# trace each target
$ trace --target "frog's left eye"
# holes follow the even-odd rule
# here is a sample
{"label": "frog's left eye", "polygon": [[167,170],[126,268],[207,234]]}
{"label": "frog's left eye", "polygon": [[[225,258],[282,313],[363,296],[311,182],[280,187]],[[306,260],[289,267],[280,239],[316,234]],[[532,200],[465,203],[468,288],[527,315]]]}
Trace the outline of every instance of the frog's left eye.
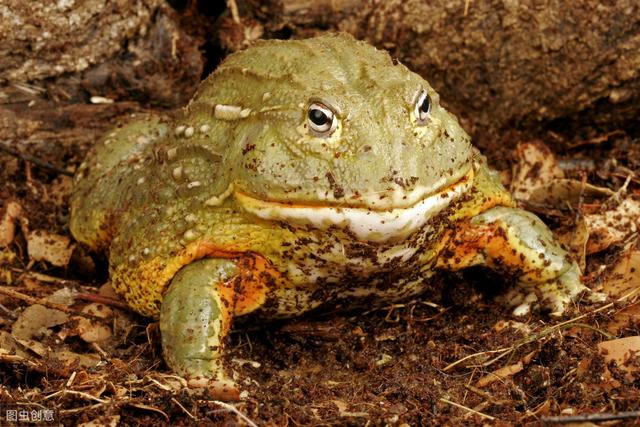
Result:
{"label": "frog's left eye", "polygon": [[418,124],[423,125],[427,123],[429,116],[432,104],[431,100],[427,92],[423,90],[419,93],[415,103],[414,110],[414,115]]}
{"label": "frog's left eye", "polygon": [[313,133],[317,136],[325,137],[331,135],[337,127],[338,121],[334,113],[330,108],[323,104],[318,102],[314,102],[309,106],[308,113],[308,124]]}

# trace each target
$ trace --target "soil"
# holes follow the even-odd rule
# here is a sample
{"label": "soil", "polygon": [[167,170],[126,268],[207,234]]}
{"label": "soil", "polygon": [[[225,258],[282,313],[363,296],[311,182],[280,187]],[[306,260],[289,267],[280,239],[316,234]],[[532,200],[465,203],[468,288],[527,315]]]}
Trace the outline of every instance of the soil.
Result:
{"label": "soil", "polygon": [[[524,318],[514,318],[498,298],[511,285],[494,273],[481,268],[437,275],[432,290],[415,300],[370,311],[313,313],[293,320],[260,325],[242,325],[229,337],[227,360],[245,393],[243,401],[224,404],[181,386],[161,358],[158,324],[129,311],[113,296],[99,291],[108,280],[105,257],[77,247],[66,265],[57,266],[30,258],[27,246],[29,230],[45,230],[58,236],[68,236],[70,178],[95,140],[112,126],[139,112],[164,111],[185,98],[165,96],[157,104],[147,97],[126,96],[114,89],[116,103],[89,103],[90,91],[78,87],[78,98],[71,101],[53,97],[56,80],[46,84],[2,86],[0,125],[0,219],[11,201],[22,207],[14,238],[0,253],[0,287],[18,294],[0,293],[0,330],[8,332],[27,308],[39,303],[54,307],[43,300],[63,288],[71,288],[80,294],[65,310],[76,316],[91,302],[108,306],[114,313],[107,325],[114,334],[104,342],[90,343],[78,335],[78,319],[50,326],[36,340],[48,349],[39,353],[28,343],[25,357],[0,352],[0,408],[54,409],[55,421],[69,426],[94,420],[100,425],[305,425],[536,425],[554,421],[553,416],[577,416],[589,421],[589,414],[604,413],[618,419],[615,425],[640,425],[640,371],[622,369],[599,351],[597,345],[603,341],[640,335],[640,319],[635,298],[596,304],[580,302],[561,320],[536,311]],[[633,174],[625,189],[626,195],[640,196],[640,133],[626,128],[603,131],[569,120],[551,120],[491,138],[484,136],[482,150],[508,180],[519,158],[513,147],[536,136],[552,148],[567,176],[618,191]],[[190,2],[173,2],[177,20],[204,51],[204,74],[214,68],[224,54],[219,38],[210,35],[228,28],[213,19],[224,10],[206,10]],[[637,234],[586,257],[585,280],[589,287],[600,290],[611,278],[610,271],[626,253],[637,248]],[[575,226],[576,211],[538,208],[536,212],[559,233]],[[60,359],[62,348],[81,355],[96,354],[102,362],[92,368]],[[616,328],[610,327],[624,310],[633,312]],[[203,24],[196,29],[185,29],[189,21]],[[579,209],[595,210],[599,202]]]}

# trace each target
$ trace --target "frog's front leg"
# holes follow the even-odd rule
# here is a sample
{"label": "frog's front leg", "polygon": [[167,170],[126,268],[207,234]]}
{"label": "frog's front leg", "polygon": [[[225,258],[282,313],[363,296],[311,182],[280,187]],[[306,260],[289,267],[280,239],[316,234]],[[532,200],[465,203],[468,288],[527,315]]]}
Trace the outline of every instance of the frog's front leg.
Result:
{"label": "frog's front leg", "polygon": [[509,302],[516,307],[514,311],[515,316],[527,314],[534,303],[538,302],[550,310],[552,315],[561,315],[572,300],[583,291],[589,291],[580,281],[580,272],[578,266],[556,242],[551,232],[543,222],[533,214],[519,209],[504,207],[495,207],[467,220],[456,224],[456,228],[447,232],[448,238],[445,249],[440,253],[437,262],[437,267],[453,270],[457,270],[474,265],[484,265],[504,273],[515,273],[520,286],[508,295]]}
{"label": "frog's front leg", "polygon": [[188,379],[189,385],[193,387],[207,387],[216,397],[227,400],[237,400],[239,393],[234,383],[226,377],[222,357],[224,342],[230,330],[234,316],[245,314],[260,306],[264,301],[264,287],[256,284],[255,277],[259,276],[261,268],[256,268],[256,260],[251,258],[242,260],[209,258],[194,262],[181,269],[174,277],[163,299],[160,316],[160,327],[164,357],[170,367],[178,374]]}
{"label": "frog's front leg", "polygon": [[164,357],[168,365],[178,374],[188,379],[191,386],[205,386],[211,380],[215,381],[216,388],[224,391],[232,398],[237,392],[235,385],[226,378],[221,357],[225,338],[230,330],[234,314],[235,282],[238,277],[238,268],[233,260],[221,259],[204,259],[192,263],[181,269],[174,277],[163,299],[160,316],[160,327]]}

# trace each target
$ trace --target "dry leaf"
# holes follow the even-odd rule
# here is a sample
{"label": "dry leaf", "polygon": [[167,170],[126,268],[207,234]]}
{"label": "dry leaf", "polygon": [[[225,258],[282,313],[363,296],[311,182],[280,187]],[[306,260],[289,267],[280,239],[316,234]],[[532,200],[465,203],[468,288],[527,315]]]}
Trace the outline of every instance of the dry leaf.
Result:
{"label": "dry leaf", "polygon": [[21,205],[14,201],[7,203],[4,213],[0,221],[0,247],[8,246],[15,238],[16,219],[22,216],[22,209]]}
{"label": "dry leaf", "polygon": [[58,206],[62,205],[67,197],[71,194],[71,192],[73,185],[73,181],[72,177],[64,175],[58,175],[49,187],[49,191],[47,192],[47,196],[48,200]]}
{"label": "dry leaf", "polygon": [[17,342],[37,355],[43,357],[50,351],[50,348],[45,345],[41,342],[30,339],[21,339],[15,338]]}
{"label": "dry leaf", "polygon": [[78,427],[115,427],[119,425],[120,421],[120,415],[105,415],[92,420],[88,422],[78,424]]}
{"label": "dry leaf", "polygon": [[[626,379],[631,382],[635,380],[631,373],[640,371],[640,365],[634,362],[640,360],[640,336],[633,336],[602,342],[598,344],[598,348],[604,356],[605,361],[607,364],[612,361],[615,361],[620,370],[627,372]],[[625,363],[629,361],[633,361],[628,364]]]}
{"label": "dry leaf", "polygon": [[[613,377],[607,365],[614,360],[618,367],[622,372],[626,372],[626,380],[633,381],[634,379],[631,373],[640,371],[640,366],[636,363],[632,363],[628,366],[623,365],[634,356],[637,359],[640,355],[640,336],[633,336],[624,338],[602,342],[597,345],[599,352],[603,354],[605,364],[602,372],[599,376],[599,381],[591,384],[592,387],[605,391],[609,391],[621,386],[620,381]],[[578,363],[577,374],[581,376],[586,375],[591,376],[592,363],[589,358],[585,358]]]}
{"label": "dry leaf", "polygon": [[59,289],[47,297],[46,300],[48,302],[68,306],[74,305],[77,292],[73,289],[68,287],[64,287]]}
{"label": "dry leaf", "polygon": [[100,287],[98,291],[99,295],[103,296],[117,300],[121,299],[120,295],[116,293],[110,281],[104,284]]}
{"label": "dry leaf", "polygon": [[77,353],[67,350],[60,350],[51,353],[51,357],[65,363],[68,369],[77,363],[79,367],[88,368],[93,368],[97,366],[101,361],[100,357],[95,354],[81,354]]}
{"label": "dry leaf", "polygon": [[588,214],[584,217],[589,233],[590,238],[587,244],[587,254],[595,253],[605,249],[613,244],[622,242],[633,233],[638,232],[638,223],[640,220],[640,202],[626,197],[617,207],[598,214]]}
{"label": "dry leaf", "polygon": [[494,382],[514,375],[518,373],[523,370],[523,364],[521,360],[518,363],[501,368],[480,378],[476,383],[476,387],[481,388],[486,386]]}
{"label": "dry leaf", "polygon": [[[99,342],[104,341],[112,336],[111,328],[98,320],[93,320],[78,316],[76,319],[78,320],[78,324],[77,329],[80,337],[87,342]],[[81,310],[84,313],[107,319],[113,317],[113,310],[103,304],[95,303],[90,303]]]}
{"label": "dry leaf", "polygon": [[533,414],[537,416],[541,416],[548,415],[551,413],[552,400],[551,399],[547,399],[541,404],[532,411]]}
{"label": "dry leaf", "polygon": [[[67,287],[63,287],[47,297],[46,300],[47,302],[68,307],[74,304],[77,293],[77,291]],[[57,336],[63,341],[65,340],[68,334],[68,329],[64,328],[57,332]]]}
{"label": "dry leaf", "polygon": [[614,267],[603,285],[603,291],[613,298],[618,298],[625,295],[631,291],[640,287],[640,251],[636,250],[627,250],[618,261]]}
{"label": "dry leaf", "polygon": [[516,199],[526,201],[528,205],[558,209],[562,210],[570,208],[575,208],[579,205],[581,198],[588,202],[599,197],[610,197],[615,193],[607,188],[596,186],[573,179],[565,179],[564,174],[552,151],[542,142],[536,141],[520,144],[517,149],[518,162],[514,167],[511,191]]}
{"label": "dry leaf", "polygon": [[558,236],[557,237],[558,241],[568,249],[573,259],[577,260],[580,267],[581,271],[585,271],[586,261],[586,248],[589,237],[589,231],[583,218],[580,218],[577,222],[574,228]]}
{"label": "dry leaf", "polygon": [[69,316],[64,312],[57,310],[48,308],[39,304],[35,304],[26,308],[12,326],[12,335],[16,338],[22,340],[28,340],[41,335],[47,335],[50,333],[49,328],[59,325],[67,321]]}
{"label": "dry leaf", "polygon": [[616,313],[615,314],[610,322],[608,322],[605,326],[608,331],[614,335],[619,333],[620,329],[628,325],[637,323],[640,324],[640,302],[637,302],[626,307]]}
{"label": "dry leaf", "polygon": [[365,412],[353,412],[347,411],[348,405],[347,403],[339,400],[331,400],[332,403],[338,408],[339,416],[342,417],[369,417],[369,414]]}
{"label": "dry leaf", "polygon": [[515,198],[524,201],[529,200],[532,193],[536,188],[540,187],[554,179],[564,178],[564,174],[557,161],[552,151],[543,143],[539,141],[518,144],[517,155],[519,160],[514,169],[511,185],[511,191]]}
{"label": "dry leaf", "polygon": [[494,325],[493,329],[499,333],[507,329],[511,329],[516,330],[522,333],[523,335],[528,336],[531,332],[531,328],[525,323],[515,321],[511,320],[506,321],[504,320],[500,320]]}
{"label": "dry leaf", "polygon": [[31,355],[22,349],[22,348],[12,335],[9,333],[4,331],[0,331],[0,350],[5,354],[10,354],[17,355],[24,358],[29,359]]}
{"label": "dry leaf", "polygon": [[610,197],[615,193],[608,188],[596,186],[573,179],[556,178],[542,184],[529,190],[529,197],[527,201],[530,205],[545,207],[549,207],[564,210],[571,208],[576,209],[580,202],[581,196],[584,202],[589,202],[599,197]]}
{"label": "dry leaf", "polygon": [[27,241],[27,248],[30,258],[36,261],[44,260],[55,266],[62,267],[67,266],[74,250],[76,244],[71,244],[70,237],[53,234],[43,230],[36,230],[28,234]]}

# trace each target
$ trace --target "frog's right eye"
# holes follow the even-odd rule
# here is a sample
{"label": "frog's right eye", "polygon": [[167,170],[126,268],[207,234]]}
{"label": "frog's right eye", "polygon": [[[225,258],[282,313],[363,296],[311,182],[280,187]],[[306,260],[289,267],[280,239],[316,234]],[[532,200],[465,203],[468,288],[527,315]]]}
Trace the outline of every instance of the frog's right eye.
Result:
{"label": "frog's right eye", "polygon": [[308,117],[307,119],[309,127],[316,136],[326,137],[332,134],[337,127],[338,121],[334,113],[330,108],[323,104],[318,102],[315,102],[310,104],[308,111]]}
{"label": "frog's right eye", "polygon": [[419,92],[415,102],[414,111],[414,116],[417,122],[417,124],[421,126],[427,124],[428,120],[432,107],[432,103],[431,99],[426,91],[423,90]]}

